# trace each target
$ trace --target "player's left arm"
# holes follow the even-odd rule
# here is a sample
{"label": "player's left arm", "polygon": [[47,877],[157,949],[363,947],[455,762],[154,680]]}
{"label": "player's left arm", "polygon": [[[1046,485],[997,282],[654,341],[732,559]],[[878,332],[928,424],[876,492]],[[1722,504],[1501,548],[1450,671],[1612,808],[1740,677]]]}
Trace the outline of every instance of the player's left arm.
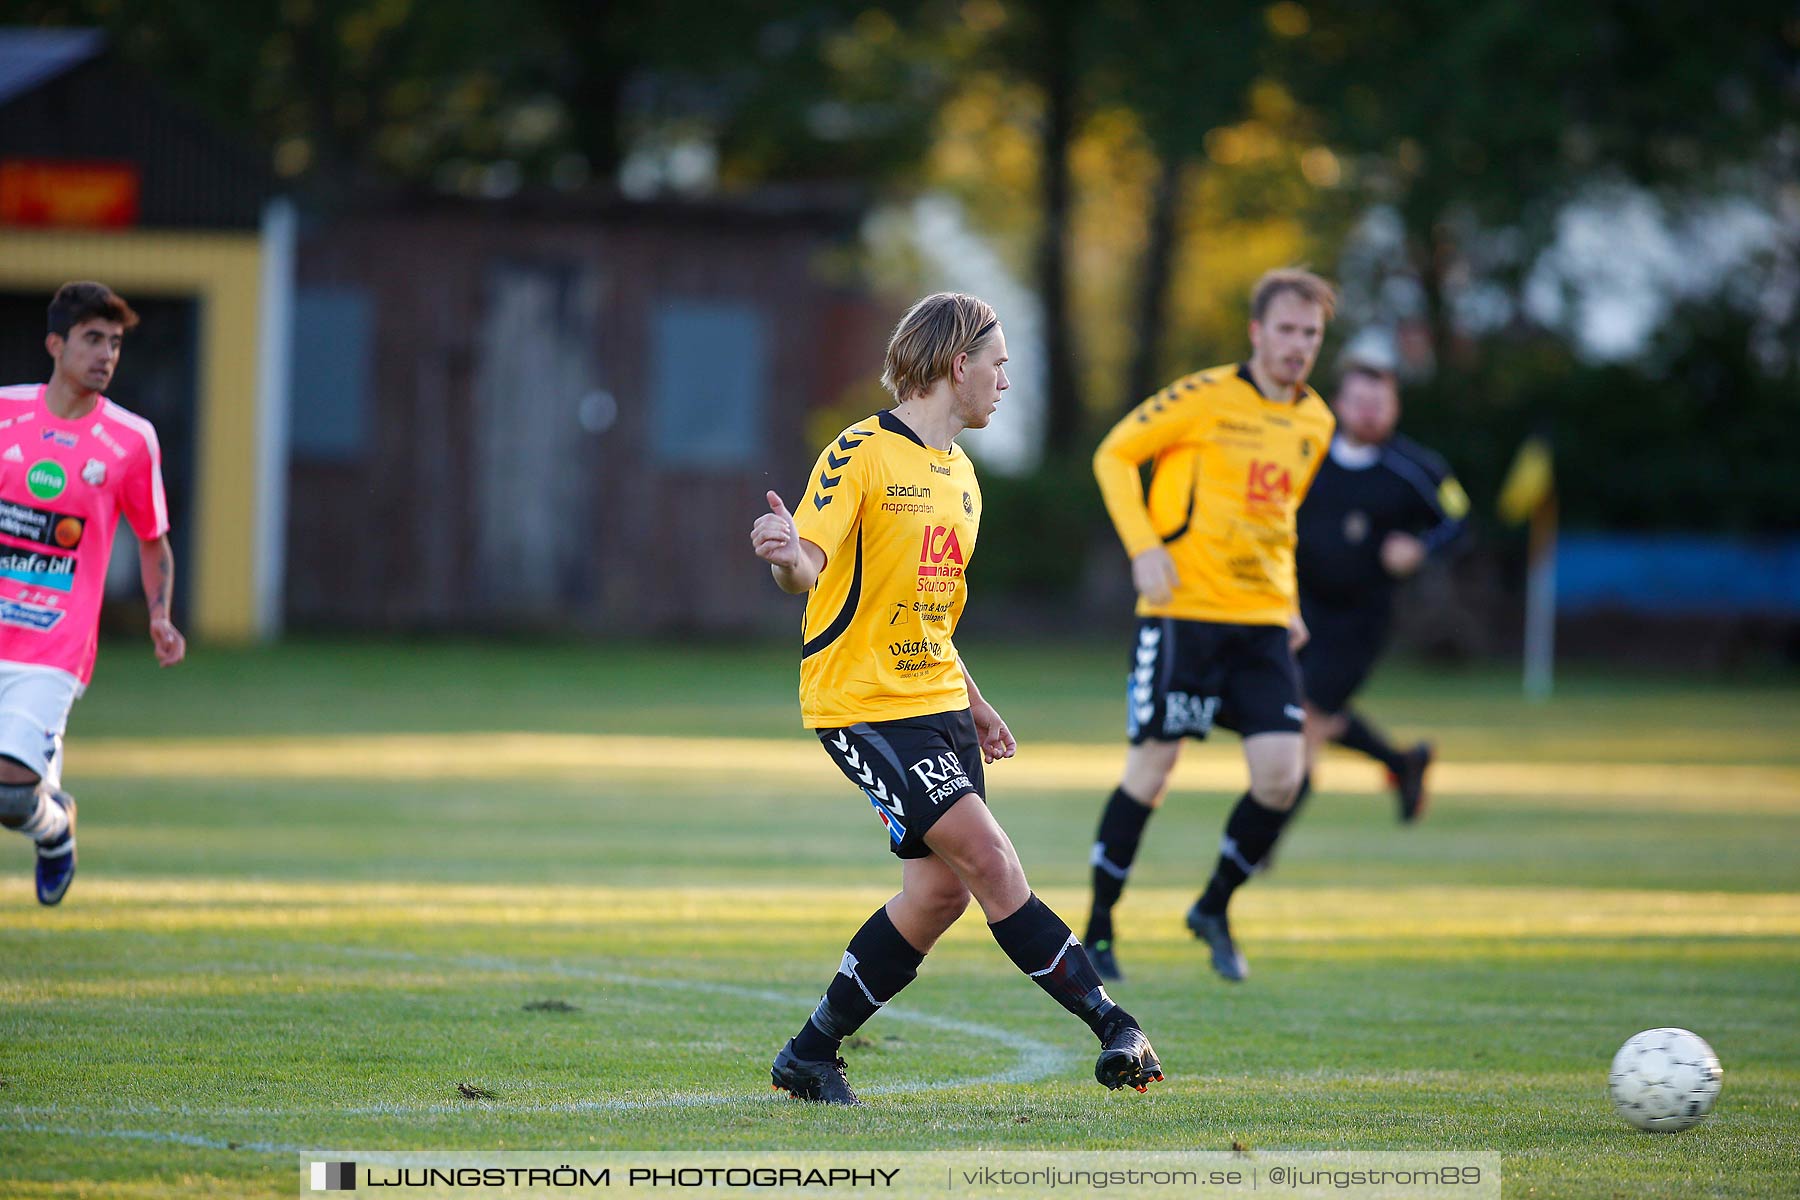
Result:
{"label": "player's left arm", "polygon": [[1016,741],[1004,721],[992,705],[985,700],[960,654],[958,660],[970,698],[970,710],[985,762],[990,764],[999,760],[1012,757],[1016,754]]}
{"label": "player's left arm", "polygon": [[1403,438],[1396,438],[1387,449],[1389,469],[1413,487],[1416,532],[1395,531],[1387,536],[1380,549],[1383,566],[1394,578],[1405,578],[1415,573],[1427,558],[1458,548],[1465,536],[1470,505],[1468,497],[1446,462],[1432,452]]}
{"label": "player's left arm", "polygon": [[175,562],[169,539],[166,533],[153,540],[139,540],[140,576],[149,611],[149,630],[156,659],[162,667],[178,664],[185,657],[185,638],[172,621],[172,601],[175,573]]}
{"label": "player's left arm", "polygon": [[1439,554],[1457,548],[1466,536],[1471,505],[1467,495],[1445,460],[1432,452],[1409,442],[1402,442],[1399,448],[1403,457],[1416,464],[1424,476],[1424,484],[1416,486],[1420,508],[1418,537],[1427,555]]}
{"label": "player's left arm", "polygon": [[1300,608],[1296,605],[1291,614],[1287,625],[1288,643],[1290,653],[1298,653],[1310,639],[1310,632],[1304,621]]}
{"label": "player's left arm", "polygon": [[142,446],[128,460],[117,492],[120,510],[139,541],[140,576],[149,614],[149,628],[153,650],[161,667],[178,664],[185,657],[185,639],[171,619],[176,567],[169,537],[168,509],[160,467],[160,447],[153,428],[144,425]]}
{"label": "player's left arm", "polygon": [[1433,499],[1436,521],[1420,535],[1428,553],[1436,554],[1459,548],[1468,534],[1468,516],[1471,506],[1468,496],[1454,475],[1447,473],[1439,481]]}

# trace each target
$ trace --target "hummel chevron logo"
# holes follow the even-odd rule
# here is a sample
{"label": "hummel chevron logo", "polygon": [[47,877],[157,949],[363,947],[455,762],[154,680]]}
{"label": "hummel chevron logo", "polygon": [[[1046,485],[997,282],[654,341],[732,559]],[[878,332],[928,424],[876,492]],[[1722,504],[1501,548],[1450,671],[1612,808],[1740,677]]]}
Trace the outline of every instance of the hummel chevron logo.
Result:
{"label": "hummel chevron logo", "polygon": [[[840,458],[828,447],[826,451],[827,470],[821,472],[818,482],[822,492],[813,498],[816,510],[822,511],[835,497],[822,493],[834,488],[841,482],[843,469],[849,465],[850,459],[846,457]],[[839,436],[835,445],[847,454],[862,444],[865,439],[871,435],[871,431],[853,429]],[[848,440],[851,433],[858,435],[858,440]]]}
{"label": "hummel chevron logo", "polygon": [[880,802],[898,816],[906,816],[900,796],[890,793],[884,782],[876,777],[872,764],[865,765],[859,753],[851,744],[846,734],[840,731],[836,737],[829,739],[829,744],[840,752],[848,769],[854,772],[856,780],[874,800]]}
{"label": "hummel chevron logo", "polygon": [[885,805],[897,816],[906,816],[899,794],[890,794],[883,781],[875,778],[872,771],[859,774],[859,781],[870,796]]}

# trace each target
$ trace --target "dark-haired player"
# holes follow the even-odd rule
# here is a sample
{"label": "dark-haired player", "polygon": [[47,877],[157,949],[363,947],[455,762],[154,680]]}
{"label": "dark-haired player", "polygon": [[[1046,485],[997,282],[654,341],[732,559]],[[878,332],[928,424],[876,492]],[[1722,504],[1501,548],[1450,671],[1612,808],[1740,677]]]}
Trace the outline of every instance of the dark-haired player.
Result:
{"label": "dark-haired player", "polygon": [[954,441],[964,429],[986,427],[1007,386],[1005,338],[992,308],[971,296],[944,293],[920,300],[898,324],[888,344],[883,381],[897,403],[847,429],[821,453],[795,513],[772,491],[752,531],[753,546],[784,592],[806,593],[800,687],[802,718],[843,773],[865,794],[901,862],[902,889],[857,930],[815,1011],[774,1059],[772,1082],[798,1099],[856,1105],[839,1052],[841,1043],[914,979],[925,955],[974,898],[1006,955],[1052,998],[1088,1025],[1102,1045],[1095,1077],[1108,1088],[1145,1087],[1162,1077],[1160,1064],[1134,1018],[1110,999],[1079,940],[1031,890],[1010,840],[986,805],[983,765],[1014,755],[1016,744],[1004,721],[976,687],[951,640],[967,597],[966,568],[974,550],[982,498],[967,454]]}
{"label": "dark-haired player", "polygon": [[138,320],[123,299],[98,282],[64,284],[49,305],[46,347],[55,365],[49,383],[0,387],[0,825],[19,831],[36,843],[36,897],[46,906],[61,902],[76,870],[75,800],[60,788],[62,740],[70,708],[89,683],[96,653],[98,622],[114,534],[122,514],[138,538],[141,578],[149,609],[151,646],[161,666],[175,665],[185,654],[185,640],[169,619],[174,572],[157,437],[151,424],[103,396],[118,364],[123,336]]}
{"label": "dark-haired player", "polygon": [[[1307,382],[1337,298],[1329,283],[1306,271],[1266,272],[1251,292],[1250,360],[1188,375],[1142,403],[1111,430],[1094,454],[1094,473],[1127,554],[1140,600],[1128,685],[1127,727],[1130,744],[1121,781],[1105,805],[1092,853],[1093,902],[1086,937],[1102,975],[1118,978],[1112,917],[1149,817],[1162,800],[1185,738],[1205,738],[1216,723],[1237,732],[1242,739],[1250,783],[1226,820],[1213,876],[1185,919],[1209,948],[1213,967],[1225,980],[1242,980],[1249,971],[1231,936],[1226,910],[1234,891],[1263,863],[1287,820],[1305,773],[1302,695],[1293,650],[1305,640],[1294,575],[1295,517],[1331,440],[1334,418]],[[1147,462],[1152,468],[1147,499],[1139,470]]]}
{"label": "dark-haired player", "polygon": [[1448,550],[1459,542],[1470,503],[1441,457],[1394,431],[1401,407],[1392,363],[1372,355],[1345,358],[1332,404],[1339,425],[1328,455],[1299,513],[1298,576],[1302,613],[1311,637],[1298,656],[1306,699],[1309,763],[1325,741],[1334,741],[1384,764],[1393,779],[1402,821],[1419,820],[1427,806],[1426,774],[1432,758],[1431,745],[1421,742],[1402,752],[1350,705],[1387,643],[1394,587],[1417,571],[1429,556]]}

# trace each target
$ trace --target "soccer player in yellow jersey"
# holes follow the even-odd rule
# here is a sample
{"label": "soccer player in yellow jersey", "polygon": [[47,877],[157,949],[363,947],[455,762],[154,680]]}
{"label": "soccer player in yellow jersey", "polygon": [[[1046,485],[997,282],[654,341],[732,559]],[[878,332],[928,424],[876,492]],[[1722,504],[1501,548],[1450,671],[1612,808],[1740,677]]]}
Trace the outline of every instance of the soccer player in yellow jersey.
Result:
{"label": "soccer player in yellow jersey", "polygon": [[[1161,803],[1184,738],[1205,738],[1216,723],[1242,736],[1250,786],[1227,818],[1215,873],[1186,918],[1191,931],[1209,945],[1213,967],[1226,980],[1243,980],[1249,971],[1230,934],[1226,910],[1233,892],[1266,859],[1288,817],[1305,772],[1302,693],[1294,653],[1307,637],[1299,612],[1295,572],[1296,513],[1328,449],[1335,424],[1331,411],[1307,383],[1337,298],[1329,283],[1303,270],[1266,272],[1251,292],[1250,361],[1187,375],[1143,403],[1110,431],[1094,455],[1094,470],[1109,512],[1131,561],[1139,621],[1129,677],[1127,726],[1130,744],[1121,781],[1104,809],[1092,855],[1094,900],[1085,937],[1102,976],[1120,978],[1111,919],[1149,816]],[[1147,501],[1139,468],[1153,464]]]}
{"label": "soccer player in yellow jersey", "polygon": [[1104,1086],[1145,1088],[1162,1077],[1159,1061],[1133,1017],[1109,998],[1080,941],[1031,890],[1012,845],[986,804],[983,764],[1014,756],[1016,744],[1005,723],[976,687],[951,640],[967,596],[966,567],[974,549],[981,510],[980,490],[957,435],[988,424],[1007,386],[1005,337],[991,306],[970,296],[944,293],[925,297],[903,317],[888,343],[883,381],[897,404],[849,427],[822,452],[794,513],[774,491],[752,529],[752,545],[784,592],[806,594],[800,692],[803,719],[837,766],[866,796],[901,862],[901,890],[858,929],[816,1010],[773,1061],[772,1083],[797,1098],[830,1103],[859,1104],[845,1076],[840,1044],[913,979],[927,952],[975,899],[996,941],[1019,968],[1095,1033],[1102,1045],[1095,1076]]}

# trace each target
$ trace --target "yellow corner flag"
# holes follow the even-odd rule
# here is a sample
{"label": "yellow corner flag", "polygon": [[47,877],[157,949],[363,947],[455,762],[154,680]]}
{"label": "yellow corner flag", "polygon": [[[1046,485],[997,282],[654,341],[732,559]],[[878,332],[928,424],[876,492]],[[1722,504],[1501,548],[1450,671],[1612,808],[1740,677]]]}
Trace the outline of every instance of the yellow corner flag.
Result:
{"label": "yellow corner flag", "polygon": [[1516,524],[1528,520],[1554,493],[1553,457],[1548,440],[1540,435],[1532,435],[1522,443],[1503,483],[1498,501],[1499,512],[1504,520]]}
{"label": "yellow corner flag", "polygon": [[1501,487],[1498,503],[1499,514],[1510,523],[1530,522],[1526,594],[1524,687],[1527,698],[1538,702],[1549,698],[1553,684],[1555,625],[1555,573],[1558,524],[1552,449],[1547,437],[1533,434],[1522,443]]}

